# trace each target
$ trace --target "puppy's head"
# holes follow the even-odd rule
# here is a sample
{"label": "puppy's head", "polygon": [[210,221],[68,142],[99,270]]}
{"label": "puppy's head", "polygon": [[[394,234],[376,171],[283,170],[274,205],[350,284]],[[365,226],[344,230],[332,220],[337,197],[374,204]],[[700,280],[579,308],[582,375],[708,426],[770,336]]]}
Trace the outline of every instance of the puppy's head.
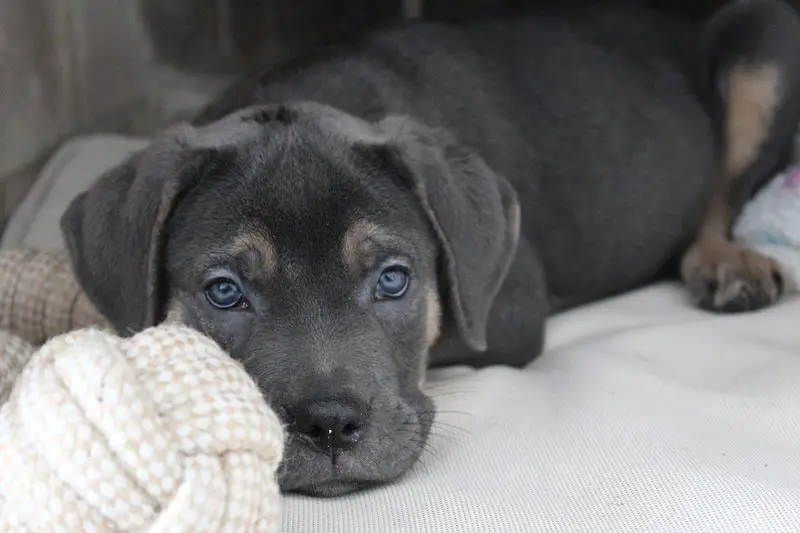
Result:
{"label": "puppy's head", "polygon": [[488,311],[514,253],[518,212],[514,191],[479,158],[444,133],[397,116],[371,124],[324,106],[303,103],[249,108],[200,129],[185,125],[167,131],[72,202],[61,223],[80,284],[122,335],[140,331],[173,315],[214,339],[247,369],[290,431],[281,478],[282,489],[318,495],[334,495],[394,479],[410,467],[421,452],[433,419],[434,407],[420,389],[428,351],[442,333],[457,337],[468,350],[484,350]]}

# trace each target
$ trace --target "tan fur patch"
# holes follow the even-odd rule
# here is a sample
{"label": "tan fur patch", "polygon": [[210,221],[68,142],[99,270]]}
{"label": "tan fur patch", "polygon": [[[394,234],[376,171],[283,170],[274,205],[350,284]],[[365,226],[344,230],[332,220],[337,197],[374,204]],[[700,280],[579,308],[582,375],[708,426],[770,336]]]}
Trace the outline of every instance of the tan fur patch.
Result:
{"label": "tan fur patch", "polygon": [[366,240],[381,234],[383,231],[379,226],[366,220],[358,220],[351,225],[344,234],[342,245],[342,258],[345,265],[354,269],[358,268],[359,262],[359,252],[361,246]]}
{"label": "tan fur patch", "polygon": [[252,231],[246,231],[235,238],[233,242],[231,252],[235,254],[239,253],[254,252],[258,257],[261,273],[266,276],[271,276],[276,270],[278,263],[277,253],[273,244],[269,237],[263,233]]}
{"label": "tan fur patch", "polygon": [[168,301],[166,308],[166,316],[164,322],[168,324],[185,324],[188,320],[188,313],[183,303],[175,299]]}
{"label": "tan fur patch", "polygon": [[420,18],[422,16],[423,6],[424,0],[403,0],[402,5],[403,14],[406,19],[411,20]]}
{"label": "tan fur patch", "polygon": [[425,335],[426,346],[429,348],[439,339],[441,324],[441,306],[438,293],[435,289],[428,289],[426,296]]}
{"label": "tan fur patch", "polygon": [[728,77],[728,96],[725,171],[727,178],[733,178],[745,170],[756,158],[768,134],[772,124],[777,105],[781,97],[782,82],[780,69],[776,65],[765,64],[756,66],[736,66]]}
{"label": "tan fur patch", "polygon": [[728,102],[726,134],[726,153],[723,172],[712,199],[696,239],[696,246],[706,249],[706,255],[716,255],[715,248],[724,247],[732,214],[728,202],[728,196],[732,184],[747,167],[758,157],[758,153],[767,137],[774,117],[774,112],[780,97],[781,72],[775,65],[760,65],[758,66],[738,66],[731,73],[728,80]]}
{"label": "tan fur patch", "polygon": [[441,315],[442,311],[439,296],[437,292],[433,287],[426,290],[425,301],[425,349],[420,360],[420,364],[419,373],[420,377],[419,386],[422,387],[425,381],[429,359],[429,350],[439,338],[441,330]]}
{"label": "tan fur patch", "polygon": [[725,240],[731,220],[731,210],[727,201],[728,191],[728,186],[715,191],[699,232],[697,241],[702,242],[709,241],[709,246],[714,245],[719,240]]}

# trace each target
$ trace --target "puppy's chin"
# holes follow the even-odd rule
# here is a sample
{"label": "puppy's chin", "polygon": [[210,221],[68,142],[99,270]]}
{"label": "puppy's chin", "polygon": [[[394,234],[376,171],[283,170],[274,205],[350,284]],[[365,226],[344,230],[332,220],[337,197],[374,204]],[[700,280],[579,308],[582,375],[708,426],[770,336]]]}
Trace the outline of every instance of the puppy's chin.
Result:
{"label": "puppy's chin", "polygon": [[[317,497],[336,497],[392,482],[407,472],[416,463],[424,448],[430,431],[432,417],[417,414],[433,412],[420,409],[411,411],[399,410],[389,414],[384,424],[377,422],[373,424],[368,435],[352,449],[340,452],[333,456],[310,446],[305,438],[290,434],[286,447],[286,454],[279,473],[279,481],[282,492]],[[426,397],[421,407],[432,405]]]}
{"label": "puppy's chin", "polygon": [[307,486],[291,491],[300,495],[321,498],[333,498],[364,490],[377,485],[375,482],[355,481],[330,481],[330,482]]}
{"label": "puppy's chin", "polygon": [[286,493],[293,493],[316,497],[335,497],[391,482],[412,467],[417,460],[422,448],[397,450],[403,457],[394,457],[390,465],[382,465],[370,459],[370,450],[360,451],[356,449],[341,453],[333,464],[331,457],[311,450],[302,445],[289,445],[282,474],[279,478],[281,490]]}

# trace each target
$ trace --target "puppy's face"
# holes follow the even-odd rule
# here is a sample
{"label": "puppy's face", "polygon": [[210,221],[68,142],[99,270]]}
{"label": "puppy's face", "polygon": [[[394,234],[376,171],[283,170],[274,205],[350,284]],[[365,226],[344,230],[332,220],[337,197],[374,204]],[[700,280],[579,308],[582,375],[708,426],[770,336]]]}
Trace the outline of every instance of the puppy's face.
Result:
{"label": "puppy's face", "polygon": [[[433,403],[420,390],[429,350],[439,337],[444,318],[466,349],[483,349],[486,312],[511,258],[515,242],[515,197],[506,184],[465,151],[449,161],[446,142],[422,126],[399,119],[371,125],[328,108],[308,104],[250,109],[202,129],[187,128],[166,134],[73,202],[62,223],[78,277],[90,297],[122,333],[136,331],[169,317],[179,319],[208,335],[245,366],[288,429],[288,442],[280,477],[282,489],[329,497],[395,478],[412,466],[424,446],[434,415]],[[114,296],[121,286],[129,298],[123,307]],[[144,257],[123,266],[123,258]]]}
{"label": "puppy's face", "polygon": [[332,150],[301,137],[282,146],[259,145],[255,153],[234,153],[228,161],[220,160],[215,178],[204,181],[182,201],[168,225],[165,255],[169,309],[182,314],[182,319],[218,341],[235,358],[243,362],[287,427],[289,436],[282,487],[320,494],[335,494],[399,474],[416,459],[433,417],[433,405],[419,390],[427,349],[438,336],[440,315],[436,270],[436,244],[415,197],[366,155]]}

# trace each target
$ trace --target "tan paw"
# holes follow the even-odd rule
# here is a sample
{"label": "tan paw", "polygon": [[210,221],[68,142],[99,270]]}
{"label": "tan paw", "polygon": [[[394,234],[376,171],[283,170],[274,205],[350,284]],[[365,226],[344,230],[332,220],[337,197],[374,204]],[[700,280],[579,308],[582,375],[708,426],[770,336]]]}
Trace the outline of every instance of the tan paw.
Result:
{"label": "tan paw", "polygon": [[683,257],[681,268],[683,281],[701,308],[722,313],[733,313],[757,310],[774,304],[782,294],[784,282],[777,262],[751,249],[745,248],[727,241],[703,242],[694,244]]}

